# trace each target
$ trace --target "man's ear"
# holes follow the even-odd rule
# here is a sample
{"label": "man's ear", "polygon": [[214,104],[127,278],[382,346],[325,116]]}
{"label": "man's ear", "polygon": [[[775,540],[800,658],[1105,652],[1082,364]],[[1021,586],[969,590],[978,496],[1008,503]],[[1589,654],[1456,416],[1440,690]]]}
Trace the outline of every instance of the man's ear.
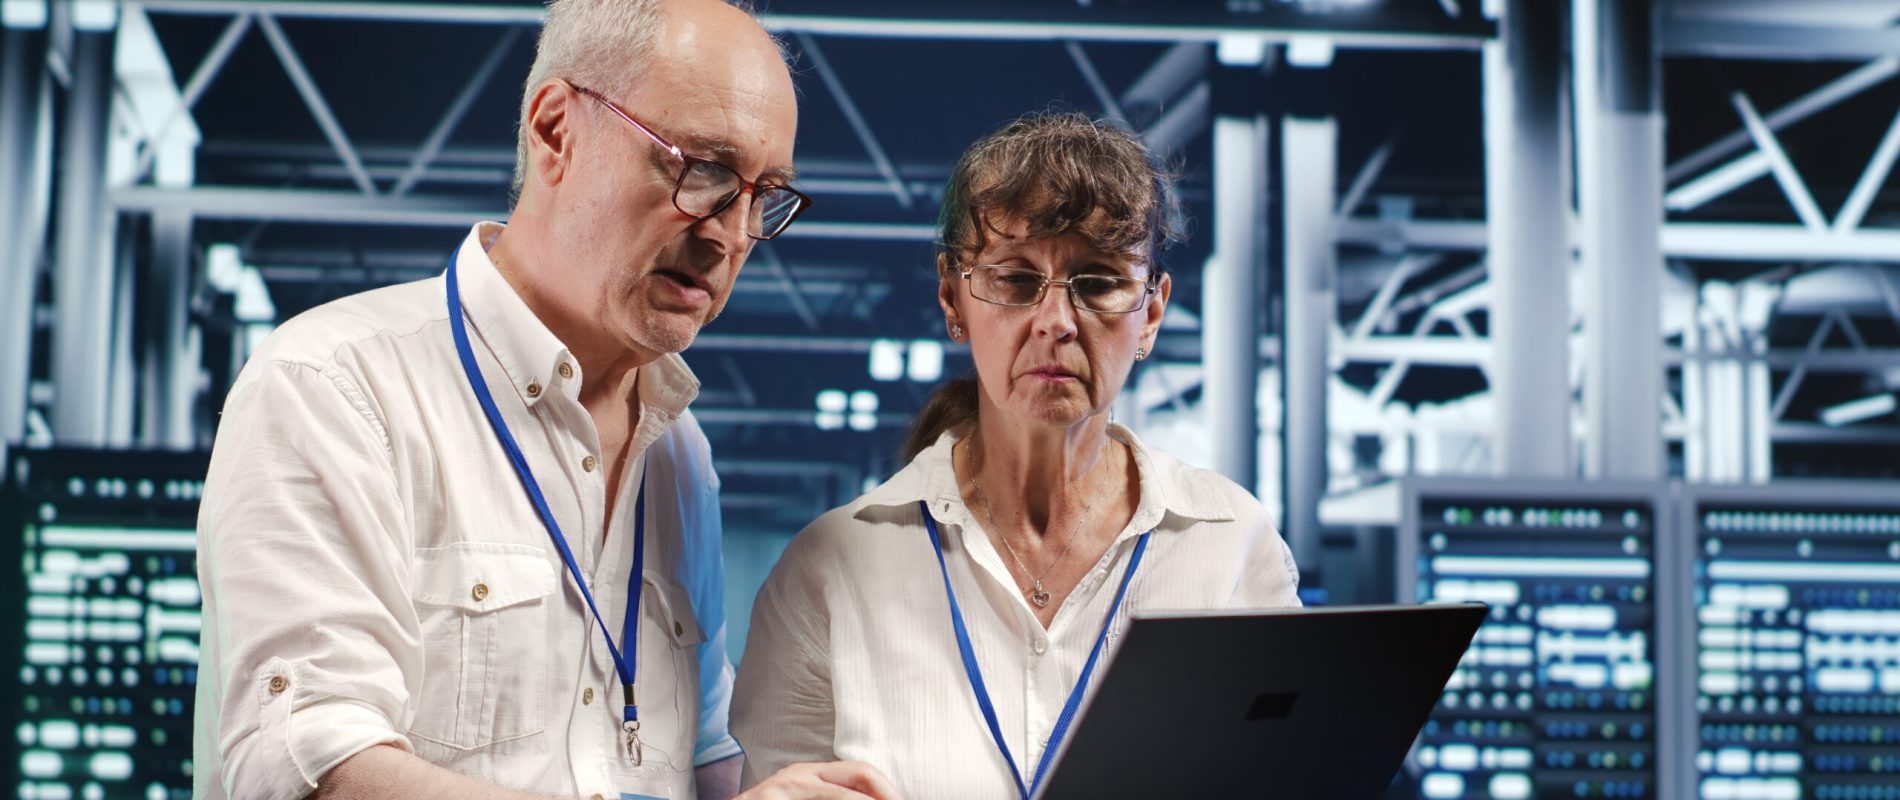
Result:
{"label": "man's ear", "polygon": [[542,84],[535,92],[526,118],[530,179],[552,186],[560,184],[571,165],[574,152],[575,112],[580,95],[564,80],[551,80]]}

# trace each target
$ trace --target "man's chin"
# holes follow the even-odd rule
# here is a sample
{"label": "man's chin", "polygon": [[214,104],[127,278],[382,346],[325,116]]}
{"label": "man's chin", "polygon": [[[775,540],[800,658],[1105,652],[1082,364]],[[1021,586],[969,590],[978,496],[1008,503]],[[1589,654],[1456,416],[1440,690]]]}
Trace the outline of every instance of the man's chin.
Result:
{"label": "man's chin", "polygon": [[688,348],[696,338],[699,331],[698,326],[670,324],[644,327],[636,332],[634,339],[641,347],[659,353],[679,353]]}

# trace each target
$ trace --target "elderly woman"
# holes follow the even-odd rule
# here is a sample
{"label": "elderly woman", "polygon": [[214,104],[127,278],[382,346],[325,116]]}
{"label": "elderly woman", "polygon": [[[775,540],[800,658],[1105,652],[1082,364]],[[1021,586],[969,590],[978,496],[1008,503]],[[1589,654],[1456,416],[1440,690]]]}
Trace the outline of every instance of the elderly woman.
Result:
{"label": "elderly woman", "polygon": [[1122,128],[1074,114],[1039,114],[1018,120],[976,142],[955,167],[941,217],[940,302],[950,339],[970,345],[976,374],[940,387],[917,419],[907,447],[910,463],[884,485],[815,521],[791,543],[758,596],[732,710],[734,734],[745,750],[747,785],[790,763],[847,759],[869,762],[890,776],[907,799],[1030,796],[1105,654],[1134,612],[1297,606],[1297,573],[1288,550],[1256,498],[1224,477],[1177,462],[1110,420],[1110,409],[1134,366],[1153,346],[1172,288],[1157,251],[1169,238],[1170,182],[1138,138]]}

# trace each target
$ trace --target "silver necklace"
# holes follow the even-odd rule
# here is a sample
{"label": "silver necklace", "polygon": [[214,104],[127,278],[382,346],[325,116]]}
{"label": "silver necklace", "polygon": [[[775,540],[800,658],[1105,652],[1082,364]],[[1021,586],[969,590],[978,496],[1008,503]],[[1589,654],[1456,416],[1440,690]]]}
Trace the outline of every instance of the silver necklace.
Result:
{"label": "silver necklace", "polygon": [[[1051,593],[1044,588],[1044,581],[1057,565],[1065,559],[1083,527],[1081,521],[1086,520],[1091,511],[1091,505],[1085,501],[1083,505],[1083,516],[1072,526],[1072,530],[1059,553],[1044,570],[1041,576],[1032,577],[1032,589],[1025,593],[1029,600],[1039,608],[1046,608],[1051,598]],[[1024,577],[1030,577],[1031,571],[1002,530],[994,521],[990,506],[973,472],[971,487],[984,511],[986,521],[991,529],[995,531]]]}

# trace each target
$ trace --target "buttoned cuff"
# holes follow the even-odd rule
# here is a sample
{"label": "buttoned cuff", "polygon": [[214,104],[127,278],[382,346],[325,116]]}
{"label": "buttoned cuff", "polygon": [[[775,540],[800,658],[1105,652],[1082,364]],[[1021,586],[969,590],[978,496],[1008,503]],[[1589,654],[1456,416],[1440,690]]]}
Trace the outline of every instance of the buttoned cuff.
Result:
{"label": "buttoned cuff", "polygon": [[299,694],[307,691],[303,672],[283,659],[271,659],[254,679],[253,693],[258,707],[257,728],[247,739],[228,748],[223,780],[228,796],[266,800],[297,800],[316,790],[318,781],[338,764],[367,748],[388,743],[413,753],[407,738],[394,731],[383,714],[347,699],[329,699],[297,709]]}

